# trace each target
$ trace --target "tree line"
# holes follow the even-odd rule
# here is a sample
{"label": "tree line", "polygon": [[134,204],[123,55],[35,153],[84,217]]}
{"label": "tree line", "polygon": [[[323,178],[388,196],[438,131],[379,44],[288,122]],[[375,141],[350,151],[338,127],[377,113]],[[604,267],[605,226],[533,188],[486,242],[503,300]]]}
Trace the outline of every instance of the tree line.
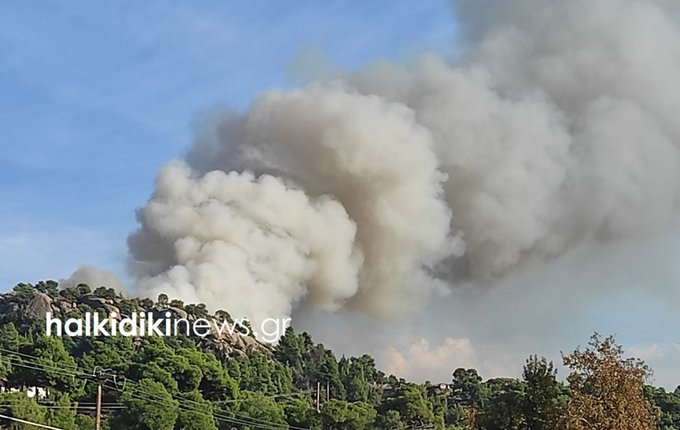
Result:
{"label": "tree line", "polygon": [[[163,295],[156,300],[124,298],[110,288],[100,287],[92,290],[86,285],[62,289],[53,281],[20,285],[0,299],[0,380],[6,389],[0,396],[0,414],[64,429],[93,429],[98,384],[102,386],[103,429],[194,430],[261,429],[423,429],[572,430],[599,429],[634,430],[680,428],[680,387],[672,392],[646,384],[652,370],[640,359],[626,357],[614,338],[594,334],[585,347],[563,355],[563,364],[571,371],[565,381],[559,381],[554,363],[536,355],[526,359],[521,378],[495,378],[484,380],[475,369],[452,368],[451,380],[436,384],[410,382],[379,370],[372,356],[340,357],[308,335],[289,328],[276,346],[208,337],[46,337],[43,322],[32,310],[41,305],[62,313],[62,317],[76,317],[86,312],[106,312],[106,306],[114,306],[123,313],[144,310],[172,309],[193,318],[209,316],[205,304],[186,304]],[[23,387],[40,387],[47,390],[45,398],[27,397]],[[32,428],[20,423],[0,419],[0,428],[17,429]],[[230,319],[227,311],[218,311],[216,317]]]}

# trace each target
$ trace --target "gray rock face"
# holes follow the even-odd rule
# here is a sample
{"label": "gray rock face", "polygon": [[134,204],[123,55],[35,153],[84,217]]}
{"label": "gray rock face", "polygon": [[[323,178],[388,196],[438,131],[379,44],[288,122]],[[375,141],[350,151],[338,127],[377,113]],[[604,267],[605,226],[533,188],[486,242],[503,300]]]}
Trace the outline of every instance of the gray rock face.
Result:
{"label": "gray rock face", "polygon": [[121,317],[121,312],[118,307],[115,306],[110,304],[104,304],[103,307],[106,311],[108,316],[111,316],[115,314],[115,319],[120,319]]}
{"label": "gray rock face", "polygon": [[168,311],[172,312],[172,313],[175,318],[182,319],[186,319],[189,317],[188,316],[187,312],[181,309],[173,307],[168,307]]}
{"label": "gray rock face", "polygon": [[33,299],[26,307],[25,311],[28,317],[35,319],[43,319],[48,312],[54,313],[52,305],[53,301],[52,298],[45,294],[37,292]]}
{"label": "gray rock face", "polygon": [[84,295],[79,298],[79,302],[90,306],[94,309],[104,308],[105,304],[113,304],[112,301],[102,298],[91,295]]}
{"label": "gray rock face", "polygon": [[[0,293],[0,320],[4,316],[22,324],[30,324],[36,320],[43,320],[49,311],[56,317],[62,317],[71,311],[78,315],[81,311],[77,308],[81,304],[86,305],[95,310],[103,310],[109,315],[115,313],[118,319],[122,318],[121,303],[117,300],[106,299],[89,294],[79,296],[75,301],[61,297],[56,301],[46,294],[37,291],[33,294],[25,294],[21,296],[12,291],[5,293]],[[255,351],[265,354],[272,354],[271,346],[259,341],[253,337],[241,334],[236,328],[231,334],[228,327],[216,328],[212,323],[213,318],[220,319],[211,315],[205,316],[211,323],[211,332],[207,337],[195,340],[202,343],[219,355],[224,357],[236,355],[241,355]],[[187,319],[190,325],[196,318],[180,308],[156,306],[145,310],[153,313],[154,318],[165,318],[167,311],[171,313],[171,319]],[[142,341],[138,338],[134,340],[137,345]],[[181,331],[183,326],[179,325]]]}
{"label": "gray rock face", "polygon": [[151,309],[151,310],[155,319],[162,319],[166,318],[167,312],[170,312],[170,318],[174,320],[177,319],[185,319],[190,320],[194,319],[188,316],[187,312],[181,309],[173,307],[159,307],[157,306]]}
{"label": "gray rock face", "polygon": [[239,335],[240,341],[244,348],[246,352],[259,351],[261,352],[266,349],[268,353],[270,350],[254,338],[249,336]]}

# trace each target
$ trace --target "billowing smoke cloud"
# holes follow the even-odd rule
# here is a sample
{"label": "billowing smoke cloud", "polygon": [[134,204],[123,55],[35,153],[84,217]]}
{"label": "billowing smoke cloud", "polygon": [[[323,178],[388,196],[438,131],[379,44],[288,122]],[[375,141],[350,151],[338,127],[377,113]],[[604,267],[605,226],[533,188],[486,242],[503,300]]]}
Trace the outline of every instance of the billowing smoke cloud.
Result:
{"label": "billowing smoke cloud", "polygon": [[66,279],[59,280],[59,283],[62,288],[77,286],[79,284],[86,284],[93,289],[102,286],[113,289],[121,293],[125,294],[126,290],[125,286],[113,272],[86,265],[81,265]]}
{"label": "billowing smoke cloud", "polygon": [[630,240],[669,225],[680,213],[680,87],[675,82],[680,73],[680,4],[664,0],[572,0],[465,1],[455,2],[467,45],[464,56],[452,62],[430,54],[407,66],[383,62],[293,91],[264,93],[245,114],[219,114],[200,132],[186,161],[172,163],[161,171],[155,193],[139,214],[141,228],[128,240],[141,290],[165,293],[261,318],[273,314],[288,314],[301,302],[330,310],[345,306],[384,315],[419,307],[432,295],[465,281],[492,281],[553,259],[578,246],[611,241]]}
{"label": "billowing smoke cloud", "polygon": [[155,194],[139,216],[143,228],[129,239],[134,258],[145,263],[142,290],[163,291],[245,312],[252,318],[290,314],[293,305],[303,298],[322,308],[337,309],[347,302],[377,310],[405,309],[420,301],[438,284],[429,273],[436,263],[456,252],[457,239],[450,235],[450,211],[443,198],[444,175],[438,169],[431,134],[416,122],[412,111],[402,105],[339,88],[313,87],[289,93],[271,93],[259,99],[245,117],[219,124],[215,141],[200,141],[194,151],[191,167],[176,163],[165,168],[159,178]]}

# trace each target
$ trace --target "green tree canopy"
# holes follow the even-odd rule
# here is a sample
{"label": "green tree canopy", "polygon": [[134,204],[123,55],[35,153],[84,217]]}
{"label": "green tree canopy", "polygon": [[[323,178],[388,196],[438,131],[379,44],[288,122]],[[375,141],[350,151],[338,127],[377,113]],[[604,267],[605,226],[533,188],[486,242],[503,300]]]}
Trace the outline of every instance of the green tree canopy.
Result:
{"label": "green tree canopy", "polygon": [[129,390],[125,390],[120,399],[125,408],[113,417],[112,427],[137,430],[173,429],[179,414],[179,403],[170,394],[161,383],[148,379],[143,379],[136,386]]}

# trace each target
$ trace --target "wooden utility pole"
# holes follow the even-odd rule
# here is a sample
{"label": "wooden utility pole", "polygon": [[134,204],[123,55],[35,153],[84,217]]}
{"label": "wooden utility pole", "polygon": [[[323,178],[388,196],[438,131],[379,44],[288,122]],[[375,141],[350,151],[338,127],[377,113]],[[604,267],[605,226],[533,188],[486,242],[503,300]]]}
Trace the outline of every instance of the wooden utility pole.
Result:
{"label": "wooden utility pole", "polygon": [[326,392],[326,400],[329,401],[330,399],[330,386],[329,381],[327,381]]}
{"label": "wooden utility pole", "polygon": [[101,430],[101,412],[102,390],[102,386],[100,381],[97,386],[97,397],[96,418],[96,430]]}
{"label": "wooden utility pole", "polygon": [[320,413],[320,382],[317,381],[317,385],[316,402],[316,407],[317,413]]}
{"label": "wooden utility pole", "polygon": [[97,430],[101,430],[102,410],[102,396],[103,386],[110,377],[113,377],[115,381],[115,375],[108,373],[110,369],[105,369],[95,368],[91,377],[93,382],[97,384],[97,398],[95,428]]}

